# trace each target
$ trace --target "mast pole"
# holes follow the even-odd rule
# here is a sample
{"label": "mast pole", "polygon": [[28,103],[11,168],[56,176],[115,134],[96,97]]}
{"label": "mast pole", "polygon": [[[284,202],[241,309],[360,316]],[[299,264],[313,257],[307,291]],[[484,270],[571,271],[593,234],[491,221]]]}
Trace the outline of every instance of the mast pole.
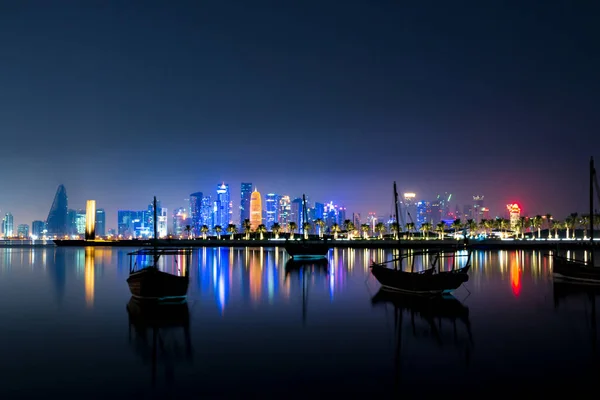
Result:
{"label": "mast pole", "polygon": [[591,251],[590,264],[593,268],[595,266],[594,261],[594,241],[593,243],[594,237],[594,209],[593,204],[594,202],[593,189],[595,178],[595,174],[594,161],[592,156],[590,162],[590,179],[589,198],[590,216],[589,214],[590,234],[590,241],[591,247],[590,245]]}
{"label": "mast pole", "polygon": [[305,234],[305,229],[304,227],[307,222],[308,218],[306,204],[305,194],[303,194],[302,209],[302,226],[301,226],[303,237],[302,235],[303,239]]}
{"label": "mast pole", "polygon": [[157,231],[157,203],[156,196],[154,196],[153,203],[153,227],[155,243],[158,238]]}
{"label": "mast pole", "polygon": [[[395,217],[395,221],[397,230],[398,240],[399,245],[400,243],[400,229],[401,229],[399,221],[398,206],[398,196],[396,184],[395,180],[393,185],[394,193],[394,197]],[[398,270],[397,262],[397,260],[394,264],[394,268]],[[401,250],[399,248],[398,251],[398,257],[396,258],[400,258],[400,254]]]}

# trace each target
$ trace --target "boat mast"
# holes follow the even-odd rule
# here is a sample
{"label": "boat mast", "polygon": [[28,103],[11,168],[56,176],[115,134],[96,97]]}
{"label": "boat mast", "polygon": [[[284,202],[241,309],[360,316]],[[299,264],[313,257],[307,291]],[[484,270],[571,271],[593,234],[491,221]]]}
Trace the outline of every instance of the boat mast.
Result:
{"label": "boat mast", "polygon": [[590,162],[590,179],[589,198],[590,216],[589,214],[590,233],[591,255],[590,260],[590,264],[593,268],[595,266],[594,261],[594,248],[593,244],[594,236],[594,209],[593,205],[594,203],[593,188],[595,180],[595,174],[594,161],[592,156]]}
{"label": "boat mast", "polygon": [[157,227],[157,203],[156,196],[154,196],[153,201],[153,233],[154,261],[154,265],[157,266],[158,260],[157,246],[158,242]]}
{"label": "boat mast", "polygon": [[[395,216],[395,220],[398,238],[398,243],[400,243],[400,225],[399,221],[398,204],[398,196],[396,184],[395,180],[393,186],[394,194],[394,198]],[[394,269],[398,269],[398,263],[396,260],[394,263]],[[398,250],[398,255],[395,259],[399,259],[401,250],[399,248]]]}
{"label": "boat mast", "polygon": [[306,222],[308,222],[308,218],[306,204],[305,194],[303,194],[303,198],[302,205],[303,206],[302,213],[302,230],[303,236],[302,236],[304,239],[305,229],[304,227]]}

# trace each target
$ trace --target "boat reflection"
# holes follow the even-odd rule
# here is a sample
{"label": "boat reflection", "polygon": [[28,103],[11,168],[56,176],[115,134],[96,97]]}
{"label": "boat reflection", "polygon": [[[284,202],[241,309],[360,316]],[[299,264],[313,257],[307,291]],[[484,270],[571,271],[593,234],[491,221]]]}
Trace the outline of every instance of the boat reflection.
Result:
{"label": "boat reflection", "polygon": [[464,357],[465,363],[468,367],[474,344],[472,334],[468,308],[451,295],[431,297],[415,296],[398,293],[394,293],[380,289],[378,293],[371,299],[372,305],[392,305],[394,310],[395,354],[396,384],[400,385],[402,372],[401,362],[402,342],[402,335],[404,327],[404,312],[408,315],[410,322],[410,329],[414,338],[418,340],[423,339],[432,339],[440,348],[450,345],[459,350]]}
{"label": "boat reflection", "polygon": [[327,259],[296,259],[290,258],[285,265],[285,279],[287,280],[290,275],[292,275],[301,281],[302,289],[302,323],[304,327],[306,325],[307,313],[308,291],[308,280],[312,274],[321,275],[321,273],[326,275],[328,270],[328,263]]}
{"label": "boat reflection", "polygon": [[[164,303],[139,300],[132,297],[126,307],[129,318],[129,339],[145,364],[150,363],[152,371],[152,385],[156,384],[159,363],[164,367],[166,383],[172,383],[174,378],[174,364],[192,360],[192,350],[190,332],[190,322],[189,311],[187,302],[175,303]],[[181,345],[181,334],[183,330],[183,349]],[[132,327],[135,334],[132,342]]]}
{"label": "boat reflection", "polygon": [[600,295],[600,286],[591,284],[580,284],[569,281],[563,281],[555,278],[553,282],[553,296],[555,311],[559,311],[561,303],[565,303],[569,299],[576,299],[578,298],[589,304],[589,323],[591,344],[594,358],[600,367],[600,359],[597,353],[598,342],[596,308],[596,297]]}

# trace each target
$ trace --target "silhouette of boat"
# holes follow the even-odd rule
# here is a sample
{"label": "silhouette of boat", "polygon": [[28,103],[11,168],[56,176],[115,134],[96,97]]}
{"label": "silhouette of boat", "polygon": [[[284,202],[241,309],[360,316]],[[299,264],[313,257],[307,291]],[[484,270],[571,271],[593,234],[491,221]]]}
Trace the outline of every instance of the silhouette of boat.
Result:
{"label": "silhouette of boat", "polygon": [[[192,249],[159,249],[155,247],[151,249],[142,249],[128,254],[130,257],[130,274],[127,280],[131,294],[135,297],[140,299],[162,301],[178,301],[186,298],[189,284],[189,260]],[[167,255],[174,256],[174,261],[176,265],[181,255],[184,259],[184,263],[183,270],[181,275],[175,275],[159,270],[159,263],[160,257]],[[154,221],[157,221],[156,216],[156,197],[154,197]],[[154,224],[154,237],[157,238],[157,224]],[[143,263],[148,259],[152,260],[150,264]],[[178,265],[178,269],[182,268]]]}
{"label": "silhouette of boat", "polygon": [[[470,268],[471,250],[467,248],[467,260],[464,266],[460,268],[455,268],[449,271],[440,271],[441,259],[449,257],[458,257],[459,247],[453,251],[433,249],[401,254],[389,262],[379,263],[373,262],[370,266],[373,275],[384,289],[413,294],[440,294],[449,293],[459,287],[469,279],[468,272]],[[414,271],[415,257],[420,257],[430,256],[433,261],[429,267],[421,271]],[[394,183],[395,219],[398,224],[398,195],[395,181]],[[410,271],[405,271],[403,264],[411,256],[413,260]],[[386,263],[394,263],[394,268],[388,268]]]}
{"label": "silhouette of boat", "polygon": [[[190,333],[190,322],[189,311],[187,302],[175,303],[162,303],[143,301],[132,297],[126,307],[129,320],[129,342],[134,344],[137,352],[145,362],[151,363],[152,369],[152,384],[156,383],[158,364],[164,364],[167,380],[172,380],[174,376],[173,370],[175,363],[192,360],[192,349]],[[183,331],[184,351],[178,351],[178,346],[168,349],[168,339],[172,337],[171,333],[178,330]],[[135,340],[132,340],[132,327],[135,334]],[[159,358],[159,348],[161,357]]]}
{"label": "silhouette of boat", "polygon": [[596,267],[594,261],[594,244],[593,240],[594,236],[594,186],[596,186],[596,194],[600,196],[593,156],[590,160],[589,183],[589,208],[590,206],[589,221],[590,237],[589,242],[591,251],[589,260],[579,260],[563,255],[558,248],[553,255],[553,274],[558,277],[570,281],[575,281],[586,282],[592,284],[600,284],[600,268]]}
{"label": "silhouette of boat", "polygon": [[[432,339],[441,347],[451,343],[453,347],[464,351],[464,359],[468,366],[474,345],[468,307],[463,304],[451,295],[426,297],[422,296],[415,296],[399,293],[394,293],[380,289],[376,295],[372,297],[371,302],[373,306],[392,304],[394,309],[395,357],[394,363],[396,370],[396,383],[399,384],[401,380],[401,364],[402,342],[403,315],[406,311],[410,317],[412,332],[415,339]],[[424,322],[429,329],[426,334],[419,335],[416,324],[419,319]],[[448,340],[449,335],[444,329],[444,322],[452,324],[452,340]],[[459,329],[459,321],[464,329]]]}
{"label": "silhouette of boat", "polygon": [[[317,239],[306,239],[304,235],[298,240],[291,240],[288,238],[284,243],[284,248],[290,256],[297,259],[304,258],[308,259],[315,258],[325,258],[332,246],[327,238]],[[303,221],[308,221],[308,216],[307,212],[305,195],[303,195]]]}

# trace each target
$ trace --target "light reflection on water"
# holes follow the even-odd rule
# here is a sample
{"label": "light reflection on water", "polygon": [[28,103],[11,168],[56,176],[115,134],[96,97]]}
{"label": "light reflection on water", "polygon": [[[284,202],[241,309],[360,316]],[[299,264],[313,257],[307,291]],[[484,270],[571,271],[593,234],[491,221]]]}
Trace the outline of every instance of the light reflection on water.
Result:
{"label": "light reflection on water", "polygon": [[[338,392],[388,393],[398,389],[398,364],[402,373],[401,391],[405,391],[434,374],[438,382],[454,385],[468,381],[471,388],[527,373],[532,384],[551,372],[569,374],[569,382],[584,378],[592,370],[589,296],[562,289],[561,307],[555,309],[557,291],[551,275],[553,261],[542,251],[474,251],[469,282],[454,293],[462,305],[431,310],[414,304],[396,304],[385,297],[382,308],[371,303],[380,288],[368,270],[369,263],[393,260],[393,252],[379,249],[332,249],[325,269],[317,264],[298,270],[282,248],[202,248],[194,250],[187,266],[184,257],[162,259],[160,268],[177,274],[189,267],[190,279],[188,310],[194,362],[178,364],[176,356],[160,375],[159,367],[152,387],[150,369],[130,347],[140,345],[140,340],[151,349],[152,335],[137,324],[136,345],[128,344],[128,315],[125,308],[131,298],[125,281],[129,272],[128,248],[92,248],[0,248],[0,315],[5,327],[4,341],[0,341],[0,371],[5,379],[0,396],[14,394],[14,390],[57,392],[65,385],[103,392],[107,382],[122,386],[127,393],[192,393],[200,385],[215,396],[236,396],[248,389],[254,393],[280,393],[299,376],[303,376],[303,389],[310,393],[335,378]],[[467,315],[475,345],[469,352],[467,364],[464,351],[465,337],[453,337],[457,310]],[[402,344],[397,364],[394,325],[401,315]],[[443,269],[460,266],[461,258],[441,258]],[[428,261],[409,256],[408,263],[415,261],[415,270],[421,270]],[[172,336],[161,324],[158,337],[163,342]],[[455,341],[461,344],[460,352],[452,348]],[[171,350],[182,348],[175,342]]]}

